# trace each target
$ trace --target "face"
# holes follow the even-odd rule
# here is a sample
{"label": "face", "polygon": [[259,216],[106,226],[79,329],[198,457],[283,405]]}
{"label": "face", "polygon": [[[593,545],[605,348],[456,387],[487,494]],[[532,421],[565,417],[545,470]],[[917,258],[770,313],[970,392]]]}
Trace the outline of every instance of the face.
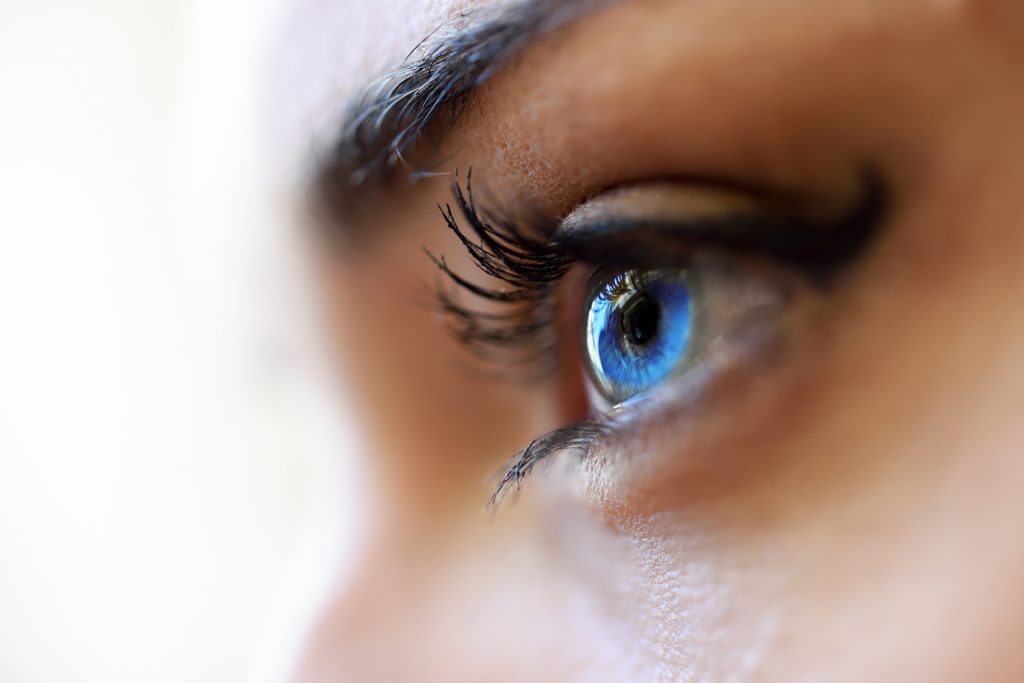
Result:
{"label": "face", "polygon": [[1024,306],[1024,192],[1024,6],[1015,0],[683,1],[462,3],[325,0],[301,7],[286,58],[297,65],[285,92],[298,146],[323,149],[308,188],[316,224],[312,241],[342,382],[362,433],[366,498],[359,562],[323,611],[300,663],[297,680],[548,680],[913,681],[1023,680],[1024,540]]}

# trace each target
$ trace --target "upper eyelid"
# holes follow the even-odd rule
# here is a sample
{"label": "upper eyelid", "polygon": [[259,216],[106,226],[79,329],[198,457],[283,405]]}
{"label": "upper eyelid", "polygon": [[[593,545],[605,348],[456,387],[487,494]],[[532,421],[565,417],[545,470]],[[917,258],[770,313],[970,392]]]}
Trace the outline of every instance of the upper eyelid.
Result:
{"label": "upper eyelid", "polygon": [[[546,377],[557,363],[557,297],[553,286],[579,261],[595,264],[630,261],[647,266],[669,265],[703,248],[772,258],[799,270],[810,279],[825,284],[873,241],[886,219],[891,204],[889,188],[878,171],[864,166],[859,176],[858,193],[851,205],[838,215],[825,220],[805,218],[794,212],[783,212],[758,191],[743,211],[716,215],[637,220],[612,214],[597,220],[564,220],[557,229],[502,211],[478,207],[473,197],[472,170],[467,174],[464,192],[456,173],[452,195],[469,231],[463,230],[451,206],[440,207],[447,227],[456,235],[477,266],[495,281],[496,287],[478,285],[452,270],[442,256],[428,254],[442,274],[442,283],[435,288],[435,301],[457,342],[485,361],[497,361],[499,366],[512,365],[516,375],[530,379]],[[443,283],[451,284],[492,307],[489,311],[462,303]]]}
{"label": "upper eyelid", "polygon": [[[601,198],[577,208],[562,223],[551,240],[577,257],[593,263],[612,259],[647,262],[652,251],[661,251],[661,257],[670,261],[695,250],[712,248],[729,253],[744,253],[772,259],[803,271],[815,280],[827,281],[843,266],[853,260],[872,244],[884,225],[891,207],[891,193],[880,173],[870,166],[861,169],[856,195],[848,206],[828,218],[810,217],[774,202],[755,200],[741,195],[734,208],[692,209],[660,213],[649,206],[658,203],[658,192],[671,192],[652,187],[647,206],[636,200],[619,203]],[[684,216],[664,214],[690,213]]]}

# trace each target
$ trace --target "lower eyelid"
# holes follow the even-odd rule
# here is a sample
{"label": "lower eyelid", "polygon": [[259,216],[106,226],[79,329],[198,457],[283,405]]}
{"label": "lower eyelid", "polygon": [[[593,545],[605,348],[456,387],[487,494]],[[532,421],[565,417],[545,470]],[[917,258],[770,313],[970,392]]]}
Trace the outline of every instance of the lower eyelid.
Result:
{"label": "lower eyelid", "polygon": [[[793,380],[793,366],[802,356],[794,341],[806,321],[800,320],[813,306],[794,311],[780,323],[774,335],[737,341],[704,357],[704,362],[650,390],[602,412],[601,416],[543,435],[513,459],[509,471],[491,503],[497,503],[510,490],[518,487],[538,462],[555,457],[577,457],[591,465],[577,470],[585,489],[599,492],[607,504],[619,500],[634,509],[658,507],[660,499],[637,494],[649,489],[652,481],[664,481],[665,468],[701,471],[704,480],[729,474],[734,463],[715,462],[714,457],[727,442],[743,437],[757,426],[750,416],[764,411],[758,404],[775,402]],[[683,464],[675,457],[669,463],[652,451],[652,444],[671,444],[674,455],[685,454]],[[694,487],[694,499],[722,486],[701,486],[691,478],[686,485]]]}
{"label": "lower eyelid", "polygon": [[606,508],[648,514],[706,501],[756,479],[765,464],[757,462],[761,447],[793,403],[790,398],[803,382],[808,366],[802,344],[782,340],[771,348],[732,357],[717,370],[695,369],[608,415],[602,433],[590,443],[586,455],[590,464],[577,470],[582,488],[594,494],[591,498]]}

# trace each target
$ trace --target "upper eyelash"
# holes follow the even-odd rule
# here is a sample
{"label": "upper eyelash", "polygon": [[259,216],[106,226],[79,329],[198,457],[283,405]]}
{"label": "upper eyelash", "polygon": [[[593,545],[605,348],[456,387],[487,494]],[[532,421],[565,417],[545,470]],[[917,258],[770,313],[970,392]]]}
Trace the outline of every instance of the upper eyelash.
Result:
{"label": "upper eyelash", "polygon": [[[435,289],[434,297],[437,308],[445,316],[449,331],[462,345],[479,358],[534,375],[549,372],[557,357],[555,323],[558,309],[553,290],[554,284],[566,274],[576,259],[559,249],[557,244],[545,238],[537,227],[508,219],[495,210],[481,211],[474,202],[471,167],[467,173],[464,192],[456,170],[452,189],[454,202],[469,229],[462,229],[451,205],[438,206],[446,224],[463,245],[476,267],[506,286],[494,288],[477,284],[456,273],[440,255],[424,250],[445,277]],[[460,303],[446,283],[505,310],[483,310]]]}
{"label": "upper eyelash", "polygon": [[[533,223],[509,218],[494,210],[480,211],[473,200],[472,169],[468,170],[464,192],[456,172],[452,190],[455,203],[469,228],[463,231],[450,204],[438,206],[449,229],[456,235],[478,268],[507,286],[498,290],[469,281],[452,270],[443,258],[428,254],[451,285],[505,308],[502,312],[486,311],[464,306],[443,283],[435,289],[436,307],[446,316],[450,332],[471,353],[487,361],[497,361],[499,367],[530,370],[533,376],[549,372],[558,360],[555,318],[557,301],[552,288],[577,260],[604,262],[623,258],[631,245],[618,240],[605,244],[606,254],[594,254],[588,239],[578,236],[555,240],[544,236],[556,232],[545,228],[543,219]],[[874,240],[891,206],[888,188],[877,168],[865,164],[860,171],[860,193],[853,205],[832,224],[821,224],[791,214],[772,212],[754,216],[728,216],[720,219],[691,221],[687,228],[689,241],[741,254],[754,253],[771,256],[802,271],[807,277],[823,285]]]}
{"label": "upper eyelash", "polygon": [[[604,283],[594,296],[605,301],[613,301],[634,289],[643,289],[646,283],[650,282],[649,272],[640,270],[625,270],[619,272],[613,279]],[[599,276],[594,274],[595,279]]]}

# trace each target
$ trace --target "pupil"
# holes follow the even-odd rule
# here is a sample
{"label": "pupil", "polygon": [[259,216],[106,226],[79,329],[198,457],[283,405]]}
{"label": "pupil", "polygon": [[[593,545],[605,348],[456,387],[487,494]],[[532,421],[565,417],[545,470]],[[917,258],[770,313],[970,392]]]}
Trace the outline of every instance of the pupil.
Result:
{"label": "pupil", "polygon": [[627,339],[635,345],[645,345],[657,334],[661,313],[660,307],[656,301],[645,293],[640,293],[627,302],[623,309],[622,318],[623,331]]}

